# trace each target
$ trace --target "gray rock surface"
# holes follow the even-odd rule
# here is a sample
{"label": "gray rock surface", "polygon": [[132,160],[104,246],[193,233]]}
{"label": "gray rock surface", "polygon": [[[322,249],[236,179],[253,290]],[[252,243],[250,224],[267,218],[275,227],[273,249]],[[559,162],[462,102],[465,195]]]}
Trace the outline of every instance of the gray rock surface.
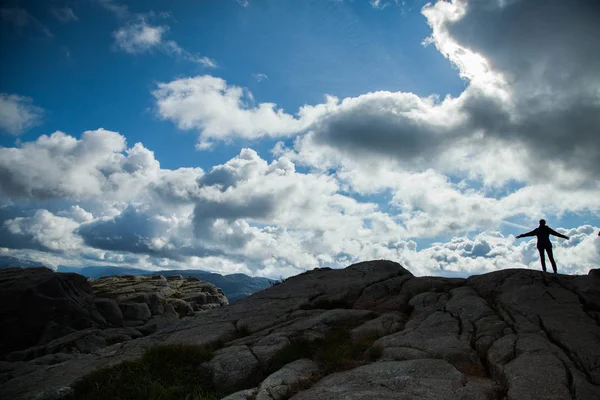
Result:
{"label": "gray rock surface", "polygon": [[4,358],[8,353],[47,343],[66,334],[107,323],[95,307],[93,291],[85,278],[77,274],[65,273],[55,273],[49,269],[41,267],[38,268],[9,268],[0,270],[0,320],[2,327],[0,331],[0,359]]}
{"label": "gray rock surface", "polygon": [[212,372],[214,384],[218,390],[228,391],[240,389],[252,384],[256,380],[259,369],[259,362],[247,346],[241,345],[227,347],[217,352],[213,359],[207,365]]}
{"label": "gray rock surface", "polygon": [[[107,346],[86,354],[40,358],[29,361],[0,362],[0,397],[20,400],[36,393],[67,387],[80,377],[97,368],[140,357],[146,347],[161,344],[217,345],[221,348],[208,363],[215,384],[227,394],[240,390],[233,399],[251,399],[280,374],[285,376],[285,367],[274,372],[270,367],[277,354],[299,338],[314,340],[342,328],[348,331],[350,340],[361,341],[374,335],[379,336],[368,352],[377,358],[346,365],[347,370],[326,375],[320,359],[313,357],[320,369],[314,378],[303,383],[293,399],[414,399],[559,399],[595,400],[600,398],[600,331],[600,280],[589,276],[554,275],[532,270],[504,270],[464,279],[415,277],[399,265],[388,261],[373,261],[353,265],[343,270],[320,269],[305,273],[230,305],[179,319],[147,336]],[[170,278],[179,285],[182,279]]]}
{"label": "gray rock surface", "polygon": [[254,400],[256,395],[258,391],[258,388],[251,388],[253,389],[248,389],[239,391],[222,398],[221,400]]}
{"label": "gray rock surface", "polygon": [[[173,275],[166,278],[160,275],[146,276],[122,275],[124,276],[110,276],[97,279],[89,279],[93,289],[97,297],[114,299],[120,303],[143,303],[148,305],[152,315],[163,314],[162,305],[169,299],[178,300],[178,304],[186,304],[191,311],[190,316],[195,308],[209,308],[213,306],[219,307],[228,304],[228,300],[220,289],[211,284],[192,277],[184,278],[180,275]],[[175,305],[176,309],[181,306]]]}
{"label": "gray rock surface", "polygon": [[151,313],[149,308],[146,303],[122,303],[119,305],[122,311],[124,319],[129,320],[133,320],[146,321],[151,318]]}
{"label": "gray rock surface", "polygon": [[256,395],[255,400],[281,400],[288,399],[294,390],[302,387],[302,385],[310,383],[312,379],[316,376],[319,370],[319,366],[313,361],[309,359],[300,359],[286,365],[282,368],[269,376],[262,382]]}
{"label": "gray rock surface", "polygon": [[366,400],[377,399],[405,399],[410,400],[418,398],[425,399],[452,400],[456,399],[456,393],[464,387],[466,383],[465,376],[444,360],[424,359],[422,360],[400,361],[378,362],[353,369],[349,371],[333,374],[323,379],[311,388],[293,396],[291,400],[321,400],[338,398],[343,399],[362,399]]}
{"label": "gray rock surface", "polygon": [[124,319],[123,313],[117,302],[111,299],[102,298],[98,298],[93,301],[96,307],[100,313],[104,318],[108,324],[118,327],[122,327]]}
{"label": "gray rock surface", "polygon": [[[92,353],[108,345],[151,334],[179,320],[181,316],[194,316],[194,305],[198,310],[225,305],[227,301],[221,290],[208,283],[192,278],[184,279],[178,276],[167,279],[162,276],[143,276],[107,277],[94,281],[73,273],[55,273],[48,268],[9,268],[0,270],[0,321],[1,325],[0,360],[26,361],[58,352]],[[111,328],[136,327],[135,334],[115,331]],[[165,292],[176,297],[172,299],[165,296]],[[169,301],[178,307],[179,315]],[[202,305],[195,304],[197,299]]]}

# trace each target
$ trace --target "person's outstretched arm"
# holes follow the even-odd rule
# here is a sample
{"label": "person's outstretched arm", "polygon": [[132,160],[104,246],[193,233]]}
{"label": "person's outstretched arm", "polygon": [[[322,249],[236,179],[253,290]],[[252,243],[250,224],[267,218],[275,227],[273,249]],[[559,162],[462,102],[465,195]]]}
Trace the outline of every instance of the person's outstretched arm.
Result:
{"label": "person's outstretched arm", "polygon": [[551,234],[555,236],[563,238],[569,240],[569,237],[559,233],[550,228],[548,228],[550,233]]}
{"label": "person's outstretched arm", "polygon": [[531,236],[536,236],[536,231],[537,229],[534,230],[517,236],[515,237],[518,238],[519,238]]}

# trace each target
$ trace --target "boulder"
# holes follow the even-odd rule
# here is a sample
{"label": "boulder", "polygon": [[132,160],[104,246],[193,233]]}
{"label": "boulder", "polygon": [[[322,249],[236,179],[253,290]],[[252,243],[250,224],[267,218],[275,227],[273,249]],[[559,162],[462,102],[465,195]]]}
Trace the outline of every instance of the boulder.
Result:
{"label": "boulder", "polygon": [[93,291],[86,279],[81,275],[69,273],[54,273],[51,269],[41,268],[14,268],[0,269],[0,322],[2,326],[0,330],[0,359],[4,358],[8,353],[51,341],[67,333],[105,324],[105,320],[95,307]]}
{"label": "boulder", "polygon": [[270,375],[262,382],[256,395],[255,400],[284,400],[289,398],[293,391],[298,391],[303,385],[310,384],[312,380],[316,377],[319,370],[318,365],[313,361],[309,359],[301,359],[286,365],[276,372]]}
{"label": "boulder", "polygon": [[98,298],[93,301],[96,307],[100,313],[108,323],[114,326],[122,327],[124,319],[123,313],[117,302],[111,299],[103,298]]}
{"label": "boulder", "polygon": [[123,318],[127,320],[134,321],[145,321],[151,318],[151,314],[150,309],[146,303],[121,303],[120,307],[123,313]]}
{"label": "boulder", "polygon": [[256,395],[258,391],[258,388],[251,388],[253,389],[248,389],[239,391],[222,398],[221,400],[254,400]]}
{"label": "boulder", "polygon": [[258,361],[247,346],[231,346],[223,349],[217,352],[214,357],[207,365],[212,372],[213,379],[216,389],[224,391],[230,391],[244,388],[250,386],[257,380],[260,367]]}
{"label": "boulder", "polygon": [[444,360],[432,359],[424,359],[421,360],[377,362],[347,371],[330,375],[318,382],[312,387],[293,396],[292,400],[358,399],[403,399],[410,400],[418,398],[424,399],[453,400],[457,398],[456,393],[461,390],[466,382],[465,376]]}
{"label": "boulder", "polygon": [[181,316],[189,316],[194,315],[194,310],[191,305],[187,302],[181,299],[173,298],[167,299],[167,303],[172,306],[177,313]]}

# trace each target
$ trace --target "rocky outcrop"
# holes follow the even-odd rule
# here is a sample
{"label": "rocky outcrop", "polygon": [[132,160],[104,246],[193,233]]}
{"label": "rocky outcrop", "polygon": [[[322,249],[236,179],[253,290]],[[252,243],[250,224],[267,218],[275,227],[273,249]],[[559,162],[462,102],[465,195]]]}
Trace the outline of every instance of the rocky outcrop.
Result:
{"label": "rocky outcrop", "polygon": [[202,281],[194,277],[184,278],[180,275],[172,275],[166,278],[160,275],[146,276],[127,275],[123,276],[110,276],[97,279],[88,279],[97,297],[113,299],[121,304],[137,304],[146,303],[152,315],[160,313],[161,304],[166,302],[172,305],[177,312],[184,315],[191,315],[195,312],[208,310],[228,304],[228,300],[222,290],[207,282]]}
{"label": "rocky outcrop", "polygon": [[[600,398],[600,297],[600,281],[595,277],[557,275],[529,270],[505,270],[464,279],[416,277],[396,263],[384,260],[356,264],[342,270],[319,269],[302,274],[231,305],[187,318],[145,337],[107,346],[88,354],[77,354],[36,362],[41,359],[0,364],[3,398],[22,399],[37,393],[52,393],[67,388],[80,377],[97,368],[140,357],[146,347],[158,344],[190,344],[219,346],[213,358],[202,366],[210,372],[213,382],[228,399],[284,398],[317,400],[335,398],[380,399],[595,399]],[[331,354],[320,353],[339,332],[345,332]],[[334,363],[349,354],[356,356],[356,362]]]}
{"label": "rocky outcrop", "polygon": [[11,352],[46,343],[70,333],[106,323],[105,319],[96,308],[94,302],[94,293],[84,277],[76,274],[57,274],[46,268],[10,268],[0,270],[0,319],[2,327],[0,331],[0,359],[4,358]]}
{"label": "rocky outcrop", "polygon": [[14,361],[26,361],[53,354],[73,353],[88,354],[115,343],[126,341],[153,333],[185,317],[192,316],[197,312],[205,311],[229,303],[221,290],[208,283],[192,278],[184,279],[180,276],[165,277],[161,276],[131,276],[109,277],[93,280],[89,280],[80,275],[72,273],[56,273],[44,267],[38,268],[12,268],[0,270],[0,321],[2,325],[0,347],[0,360]]}

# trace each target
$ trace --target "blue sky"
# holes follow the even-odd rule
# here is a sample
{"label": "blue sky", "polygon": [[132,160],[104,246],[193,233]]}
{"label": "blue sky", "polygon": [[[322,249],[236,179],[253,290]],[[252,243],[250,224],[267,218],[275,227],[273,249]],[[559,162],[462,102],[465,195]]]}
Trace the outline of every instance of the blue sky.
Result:
{"label": "blue sky", "polygon": [[[170,123],[161,123],[152,112],[153,102],[148,95],[156,83],[179,77],[209,73],[250,90],[257,102],[274,102],[291,113],[303,105],[321,102],[326,93],[343,98],[377,90],[408,91],[425,96],[433,94],[459,94],[465,86],[449,62],[433,46],[425,47],[420,44],[431,32],[418,7],[397,6],[375,9],[368,2],[278,1],[257,2],[246,8],[234,1],[177,2],[173,3],[140,1],[120,4],[127,7],[131,16],[122,18],[104,7],[102,2],[84,1],[75,3],[77,20],[61,22],[51,12],[63,2],[15,2],[46,27],[54,37],[48,37],[34,27],[15,27],[8,23],[3,24],[2,59],[12,61],[3,67],[1,82],[3,92],[16,93],[35,99],[37,105],[48,111],[44,117],[44,125],[36,127],[20,137],[23,141],[32,140],[45,133],[61,130],[77,137],[91,126],[102,127],[124,133],[130,143],[140,141],[153,150],[164,167],[199,166],[205,168],[227,160],[237,153],[238,143],[233,147],[225,146],[200,158],[193,145],[195,138],[180,132]],[[154,48],[136,56],[116,49],[112,33],[136,15],[143,15],[149,24],[170,27],[165,37],[176,42],[189,52],[218,60],[217,68],[208,68],[185,59],[171,57]],[[14,145],[14,137],[2,136],[2,146]],[[268,157],[269,144],[260,145],[262,155]],[[267,79],[256,81],[257,74],[266,74]]]}
{"label": "blue sky", "polygon": [[[116,264],[151,268],[184,267],[278,277],[320,266],[340,266],[370,258],[389,258],[407,265],[416,274],[468,274],[509,267],[539,268],[532,242],[514,240],[514,235],[534,228],[540,217],[574,238],[554,245],[564,247],[562,269],[570,273],[585,272],[600,261],[600,248],[592,233],[600,226],[598,121],[600,82],[595,69],[600,63],[594,20],[598,6],[578,0],[568,10],[560,1],[538,2],[491,2],[489,6],[464,0],[447,2],[343,0],[279,1],[20,1],[2,2],[0,94],[1,98],[0,228],[5,238],[0,243],[0,254],[32,259],[52,265]],[[515,19],[515,29],[505,33],[502,21]],[[489,251],[474,254],[477,243]]]}

